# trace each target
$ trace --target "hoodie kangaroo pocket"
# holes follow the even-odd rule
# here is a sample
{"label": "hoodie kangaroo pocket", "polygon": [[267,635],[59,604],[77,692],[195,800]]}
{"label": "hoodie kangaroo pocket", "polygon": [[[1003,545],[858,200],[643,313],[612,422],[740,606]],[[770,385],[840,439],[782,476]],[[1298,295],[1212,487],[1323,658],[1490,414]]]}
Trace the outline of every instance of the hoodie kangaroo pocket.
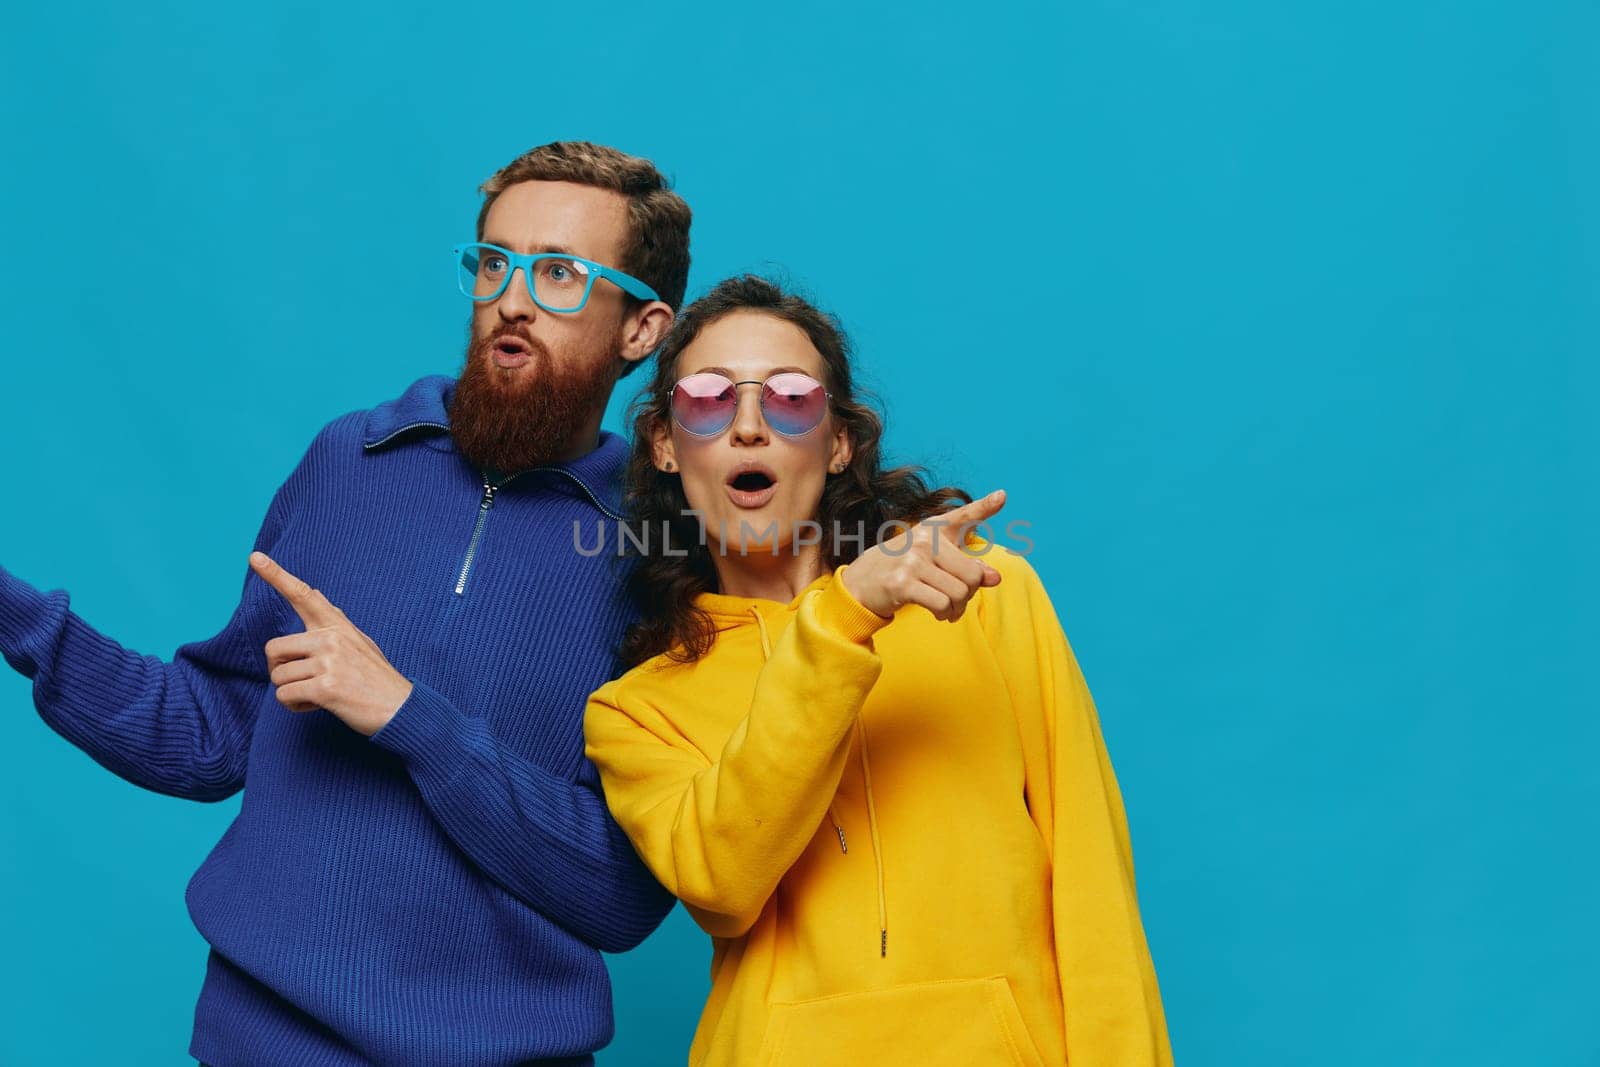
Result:
{"label": "hoodie kangaroo pocket", "polygon": [[911,984],[884,990],[838,995],[802,1001],[773,1003],[766,1035],[758,1061],[764,1067],[981,1067],[996,1065],[1015,1067],[1044,1067],[1004,976]]}

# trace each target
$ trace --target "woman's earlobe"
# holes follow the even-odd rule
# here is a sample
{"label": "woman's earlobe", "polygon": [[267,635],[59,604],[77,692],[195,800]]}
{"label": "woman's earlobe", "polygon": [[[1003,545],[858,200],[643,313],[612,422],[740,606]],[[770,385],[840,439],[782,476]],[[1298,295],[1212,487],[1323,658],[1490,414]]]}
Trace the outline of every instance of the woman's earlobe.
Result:
{"label": "woman's earlobe", "polygon": [[835,474],[841,473],[847,468],[854,457],[854,451],[847,427],[841,427],[837,432],[831,458],[830,471]]}
{"label": "woman's earlobe", "polygon": [[668,431],[662,426],[658,424],[650,430],[650,436],[652,443],[652,459],[657,470],[666,473],[676,472],[675,452]]}

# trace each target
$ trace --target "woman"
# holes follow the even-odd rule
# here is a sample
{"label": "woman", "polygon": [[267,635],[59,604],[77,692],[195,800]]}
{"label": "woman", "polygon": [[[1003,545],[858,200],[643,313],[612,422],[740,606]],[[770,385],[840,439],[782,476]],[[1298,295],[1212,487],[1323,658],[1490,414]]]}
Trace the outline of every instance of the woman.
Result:
{"label": "woman", "polygon": [[915,468],[881,469],[881,422],[856,398],[845,340],[834,320],[762,278],[728,279],[682,313],[662,348],[652,384],[636,405],[629,505],[653,542],[630,578],[644,615],[624,645],[630,672],[593,694],[586,715],[587,752],[599,768],[611,810],[653,872],[713,938],[712,989],[688,1056],[692,1065],[1041,1065],[1133,1067],[1171,1063],[1158,989],[1138,913],[1124,812],[1089,694],[1038,577],[1021,557],[955,530],[999,511],[1001,493],[945,511],[968,497],[952,488],[929,490]]}

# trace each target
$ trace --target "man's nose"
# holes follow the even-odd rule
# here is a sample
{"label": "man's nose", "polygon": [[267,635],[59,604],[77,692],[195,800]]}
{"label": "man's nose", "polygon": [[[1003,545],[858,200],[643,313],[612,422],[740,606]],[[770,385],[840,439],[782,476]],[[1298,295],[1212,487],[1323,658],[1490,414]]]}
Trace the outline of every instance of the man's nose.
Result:
{"label": "man's nose", "polygon": [[736,387],[738,403],[732,429],[732,438],[735,443],[748,445],[768,442],[768,428],[761,413],[759,401],[762,389],[758,383],[747,383]]}
{"label": "man's nose", "polygon": [[513,269],[505,289],[496,302],[496,309],[503,320],[510,322],[525,322],[534,318],[537,306],[533,301],[528,287],[527,276],[523,268],[518,267]]}

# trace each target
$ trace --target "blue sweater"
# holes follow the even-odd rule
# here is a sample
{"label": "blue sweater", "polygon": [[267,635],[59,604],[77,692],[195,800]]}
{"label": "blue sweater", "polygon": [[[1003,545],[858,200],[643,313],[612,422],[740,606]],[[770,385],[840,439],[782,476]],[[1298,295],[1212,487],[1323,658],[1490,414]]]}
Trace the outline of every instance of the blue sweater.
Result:
{"label": "blue sweater", "polygon": [[672,905],[611,820],[583,746],[582,715],[589,692],[615,674],[614,651],[629,617],[613,550],[587,557],[574,549],[575,522],[589,551],[603,522],[611,545],[624,443],[608,432],[596,450],[571,463],[528,471],[486,493],[485,478],[454,450],[445,417],[452,379],[423,378],[397,400],[328,424],[272,500],[255,546],[328,595],[416,686],[395,717],[369,740],[324,711],[295,715],[275,703],[262,651],[268,639],[303,628],[279,595],[250,574],[237,611],[218,636],[179,648],[170,664],[123,648],[70,613],[65,592],[44,594],[0,569],[0,652],[34,683],[35,704],[50,726],[114,773],[155,792],[213,802],[245,789],[239,814],[190,882],[186,899],[195,925],[212,946],[189,1052],[216,1067],[290,1067],[376,1063],[436,1067],[588,1062],[613,1033],[610,987],[600,951],[624,951],[648,936]]}

